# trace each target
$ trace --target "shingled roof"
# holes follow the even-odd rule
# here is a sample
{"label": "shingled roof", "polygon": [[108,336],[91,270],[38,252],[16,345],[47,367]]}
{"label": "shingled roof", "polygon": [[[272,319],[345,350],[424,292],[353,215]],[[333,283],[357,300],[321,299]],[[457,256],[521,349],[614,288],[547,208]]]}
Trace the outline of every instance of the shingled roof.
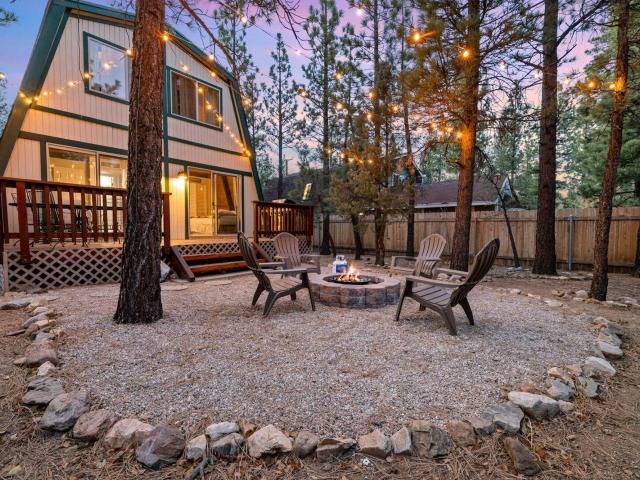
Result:
{"label": "shingled roof", "polygon": [[[457,180],[444,181],[425,184],[419,184],[415,186],[416,194],[415,204],[417,208],[432,208],[455,207],[457,202],[458,181]],[[495,204],[498,197],[494,184],[486,178],[476,176],[474,180],[472,206],[488,205]],[[496,183],[499,187],[503,186],[507,176],[497,176]]]}

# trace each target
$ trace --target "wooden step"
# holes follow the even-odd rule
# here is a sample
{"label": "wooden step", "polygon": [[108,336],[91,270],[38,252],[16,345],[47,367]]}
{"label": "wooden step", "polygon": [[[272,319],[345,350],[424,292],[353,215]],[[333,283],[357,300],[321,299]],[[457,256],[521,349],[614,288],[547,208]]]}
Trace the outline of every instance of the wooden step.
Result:
{"label": "wooden step", "polygon": [[224,259],[231,258],[242,258],[240,251],[235,253],[211,253],[205,254],[187,255],[183,255],[184,260],[188,262],[193,262],[197,261],[210,260]]}
{"label": "wooden step", "polygon": [[242,268],[246,268],[248,266],[244,260],[238,261],[223,262],[204,264],[191,266],[191,270],[194,274],[210,272]]}

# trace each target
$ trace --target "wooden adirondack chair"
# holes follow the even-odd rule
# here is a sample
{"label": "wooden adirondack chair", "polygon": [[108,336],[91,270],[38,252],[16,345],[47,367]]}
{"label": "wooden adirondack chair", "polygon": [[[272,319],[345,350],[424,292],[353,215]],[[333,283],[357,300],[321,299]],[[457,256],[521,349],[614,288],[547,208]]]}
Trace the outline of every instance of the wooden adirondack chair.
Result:
{"label": "wooden adirondack chair", "polygon": [[299,247],[299,241],[297,237],[287,232],[282,232],[274,237],[273,241],[276,251],[276,260],[285,262],[285,268],[304,268],[311,273],[320,273],[320,255],[302,254]]}
{"label": "wooden adirondack chair", "polygon": [[421,240],[419,252],[417,257],[399,256],[393,256],[391,260],[391,269],[400,271],[411,272],[409,269],[397,266],[397,259],[416,261],[413,270],[413,276],[432,277],[433,270],[437,263],[440,259],[446,244],[446,239],[439,234],[432,234]]}
{"label": "wooden adirondack chair", "polygon": [[497,238],[487,243],[476,256],[470,271],[466,272],[448,269],[436,269],[433,273],[444,273],[461,276],[463,279],[462,283],[443,281],[417,276],[407,276],[405,286],[396,311],[396,322],[399,318],[405,297],[410,297],[419,303],[421,311],[428,308],[437,312],[443,317],[451,335],[457,335],[456,321],[452,308],[458,304],[462,307],[468,319],[470,325],[474,325],[473,314],[467,298],[468,293],[477,285],[491,268],[498,253],[500,243]]}
{"label": "wooden adirondack chair", "polygon": [[[252,306],[255,306],[260,296],[266,290],[268,294],[263,313],[263,316],[267,316],[278,299],[285,296],[290,296],[292,300],[296,300],[296,291],[303,289],[308,290],[312,310],[315,311],[315,306],[309,282],[307,270],[305,268],[285,269],[276,269],[284,266],[284,262],[258,263],[253,247],[249,241],[241,231],[237,236],[241,254],[246,262],[248,267],[254,274],[258,280],[258,286],[253,297]],[[282,278],[272,279],[268,276],[273,274],[276,275],[285,275],[292,274],[299,275],[299,278],[288,276]]]}

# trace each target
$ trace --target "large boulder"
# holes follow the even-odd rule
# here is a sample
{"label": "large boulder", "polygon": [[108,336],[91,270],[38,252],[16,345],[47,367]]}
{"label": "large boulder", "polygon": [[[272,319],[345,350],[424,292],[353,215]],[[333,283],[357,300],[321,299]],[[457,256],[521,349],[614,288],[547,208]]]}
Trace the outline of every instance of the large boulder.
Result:
{"label": "large boulder", "polygon": [[210,451],[215,455],[226,458],[231,458],[236,456],[241,453],[246,440],[242,434],[234,432],[224,436],[215,441],[210,444]]}
{"label": "large boulder", "polygon": [[503,441],[505,449],[511,458],[517,471],[525,475],[530,476],[534,475],[540,472],[541,468],[534,454],[519,441],[515,438],[507,437]]}
{"label": "large boulder", "polygon": [[231,433],[239,432],[239,425],[235,422],[222,422],[209,425],[206,429],[205,432],[211,441],[214,441],[218,439]]}
{"label": "large boulder", "polygon": [[254,432],[249,438],[247,442],[248,450],[249,455],[255,458],[259,458],[265,455],[290,452],[293,449],[291,440],[273,425],[268,425]]}
{"label": "large boulder", "polygon": [[316,456],[318,460],[322,462],[326,461],[330,461],[336,458],[338,458],[345,454],[356,445],[356,441],[349,438],[325,438],[320,441],[316,449]]}
{"label": "large boulder", "polygon": [[158,469],[175,463],[182,454],[185,447],[185,441],[184,436],[180,430],[173,427],[161,426],[157,426],[149,433],[136,450],[136,458],[139,462],[148,467],[154,469]]}
{"label": "large boulder", "polygon": [[378,430],[374,430],[373,432],[359,437],[358,440],[358,446],[360,453],[386,459],[391,450],[391,445],[388,437]]}
{"label": "large boulder", "polygon": [[623,357],[623,352],[620,347],[603,341],[598,339],[598,348],[606,358],[611,359],[619,359]]}
{"label": "large boulder", "polygon": [[27,384],[27,393],[22,398],[22,403],[31,406],[46,406],[56,397],[64,393],[64,389],[62,383],[58,380],[48,377],[39,377]]}
{"label": "large boulder", "polygon": [[133,418],[126,418],[118,421],[111,427],[105,436],[103,441],[107,447],[114,449],[126,448],[132,445],[136,446],[153,430],[153,426]]}
{"label": "large boulder", "polygon": [[400,429],[391,436],[391,444],[393,449],[393,453],[397,455],[411,455],[412,449],[411,433],[407,427],[403,427]]}
{"label": "large boulder", "polygon": [[207,445],[207,438],[205,434],[202,434],[188,441],[186,445],[185,452],[185,457],[189,460],[198,460],[204,457],[206,453]]}
{"label": "large boulder", "polygon": [[111,428],[118,418],[116,414],[106,409],[101,409],[88,412],[80,416],[73,429],[73,437],[79,440],[86,441],[94,441],[100,438]]}
{"label": "large boulder", "polygon": [[486,409],[484,415],[491,416],[493,423],[498,427],[509,433],[515,433],[520,430],[521,422],[524,417],[524,414],[518,406],[511,402],[506,402],[506,403],[494,405]]}
{"label": "large boulder", "polygon": [[508,397],[511,402],[521,408],[529,416],[537,420],[553,417],[559,413],[559,407],[557,401],[545,395],[541,395],[524,392],[513,391],[508,394]]}
{"label": "large boulder", "polygon": [[411,433],[412,442],[414,451],[418,456],[433,458],[443,457],[449,454],[451,447],[451,440],[448,433],[426,421],[420,420],[413,420],[409,423],[408,428]]}
{"label": "large boulder", "polygon": [[75,391],[73,392],[60,394],[51,401],[47,407],[40,421],[40,426],[44,429],[64,432],[72,428],[78,419],[87,409],[88,394],[84,391]]}
{"label": "large boulder", "polygon": [[319,441],[319,437],[311,431],[301,430],[297,435],[293,443],[293,452],[296,456],[300,458],[304,458],[308,456],[314,452],[317,446]]}
{"label": "large boulder", "polygon": [[474,427],[468,421],[460,420],[450,420],[447,425],[447,429],[452,439],[457,445],[465,447],[474,445],[477,439]]}

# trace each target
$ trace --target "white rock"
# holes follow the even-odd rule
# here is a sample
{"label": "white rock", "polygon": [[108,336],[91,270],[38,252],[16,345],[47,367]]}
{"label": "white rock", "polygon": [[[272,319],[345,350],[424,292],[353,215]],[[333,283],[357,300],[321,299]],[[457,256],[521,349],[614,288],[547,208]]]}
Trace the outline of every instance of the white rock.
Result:
{"label": "white rock", "polygon": [[273,425],[268,425],[254,432],[249,438],[247,442],[248,450],[249,455],[255,458],[259,458],[265,455],[269,454],[284,453],[292,451],[292,441]]}
{"label": "white rock", "polygon": [[539,295],[537,295],[529,293],[526,295],[531,298],[533,298],[539,300],[541,299],[541,296]]}
{"label": "white rock", "polygon": [[586,370],[597,374],[601,374],[607,376],[612,376],[616,374],[615,368],[606,360],[598,357],[590,356],[585,361],[584,365]]}
{"label": "white rock", "polygon": [[378,430],[374,430],[373,432],[359,437],[358,440],[358,447],[361,453],[381,458],[385,458],[391,452],[391,446],[388,437]]}
{"label": "white rock", "polygon": [[517,295],[521,294],[521,290],[516,288],[511,288],[513,289],[509,289],[509,293],[516,295]]}
{"label": "white rock", "polygon": [[185,450],[185,455],[188,460],[198,460],[204,457],[206,452],[207,444],[207,438],[205,433],[194,438],[187,442]]}
{"label": "white rock", "polygon": [[579,298],[585,299],[589,297],[588,292],[584,290],[579,290],[575,292],[575,296]]}
{"label": "white rock", "polygon": [[622,343],[621,339],[615,334],[603,329],[603,331],[602,329],[597,337],[598,341],[602,341],[611,344],[615,346],[620,347]]}
{"label": "white rock", "polygon": [[552,299],[545,299],[544,302],[549,306],[553,308],[558,308],[563,306],[563,303],[559,301]]}
{"label": "white rock", "polygon": [[206,434],[212,442],[218,440],[218,439],[231,433],[235,433],[240,431],[239,426],[236,422],[221,422],[219,423],[212,424],[207,427],[205,432]]}
{"label": "white rock", "polygon": [[598,347],[602,353],[606,358],[614,359],[618,359],[623,357],[623,353],[620,347],[611,344],[600,340],[598,342]]}
{"label": "white rock", "polygon": [[560,380],[554,379],[549,382],[550,384],[547,390],[548,395],[552,398],[556,400],[571,401],[575,396],[575,391],[566,384]]}
{"label": "white rock", "polygon": [[393,453],[397,455],[410,455],[412,450],[411,436],[410,431],[405,427],[403,427],[400,429],[391,436],[391,444],[393,449]]}
{"label": "white rock", "polygon": [[538,420],[555,416],[559,411],[559,407],[557,401],[547,396],[525,392],[512,391],[508,395],[509,400],[523,410],[528,415],[533,418]]}
{"label": "white rock", "polygon": [[559,407],[561,412],[567,414],[575,410],[575,404],[571,402],[560,400],[558,401]]}
{"label": "white rock", "polygon": [[138,445],[145,437],[149,433],[155,428],[152,425],[145,423],[133,418],[127,418],[116,422],[107,433],[104,438],[104,442],[107,447],[114,449],[126,448],[131,445]]}
{"label": "white rock", "polygon": [[50,361],[46,361],[46,362],[39,366],[37,370],[37,376],[46,376],[50,374],[50,373],[55,371],[58,369]]}

